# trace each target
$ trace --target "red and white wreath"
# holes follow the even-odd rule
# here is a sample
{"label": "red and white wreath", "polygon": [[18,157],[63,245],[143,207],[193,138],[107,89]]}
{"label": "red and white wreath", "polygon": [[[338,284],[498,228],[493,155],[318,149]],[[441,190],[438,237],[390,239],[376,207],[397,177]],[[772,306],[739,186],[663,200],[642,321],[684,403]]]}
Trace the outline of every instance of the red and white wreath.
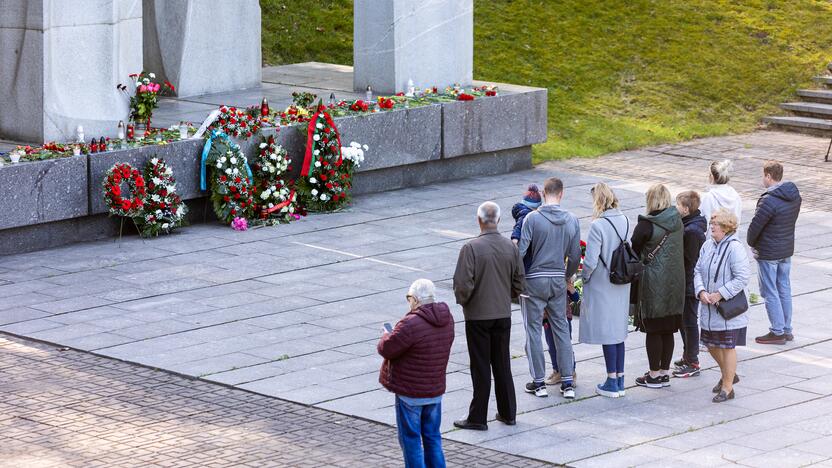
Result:
{"label": "red and white wreath", "polygon": [[[110,215],[117,216],[134,217],[140,215],[143,209],[144,203],[143,201],[146,193],[145,181],[140,172],[129,165],[125,163],[117,163],[107,172],[103,187],[105,202],[109,208]],[[125,197],[122,188],[122,183],[126,183],[129,194],[129,197]]]}

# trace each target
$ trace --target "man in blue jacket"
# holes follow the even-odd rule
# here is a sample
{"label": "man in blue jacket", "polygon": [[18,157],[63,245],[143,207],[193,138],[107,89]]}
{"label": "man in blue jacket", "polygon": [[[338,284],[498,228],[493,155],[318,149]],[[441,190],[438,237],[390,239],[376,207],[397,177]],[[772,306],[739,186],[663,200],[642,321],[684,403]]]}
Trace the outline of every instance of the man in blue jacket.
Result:
{"label": "man in blue jacket", "polygon": [[783,344],[794,339],[791,326],[792,306],[790,279],[790,259],[794,252],[795,228],[801,205],[801,197],[798,189],[793,182],[782,182],[783,166],[777,161],[767,161],[763,168],[763,184],[767,188],[758,201],[755,214],[748,229],[747,243],[753,250],[758,263],[759,284],[770,322],[770,331],[765,335],[756,338],[756,342],[762,344]]}

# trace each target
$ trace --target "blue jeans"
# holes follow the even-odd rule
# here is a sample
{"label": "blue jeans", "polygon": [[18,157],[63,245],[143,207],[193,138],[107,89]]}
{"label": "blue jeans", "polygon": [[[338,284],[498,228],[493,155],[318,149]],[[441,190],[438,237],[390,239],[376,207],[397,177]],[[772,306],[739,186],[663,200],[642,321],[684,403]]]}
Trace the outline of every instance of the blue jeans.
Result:
{"label": "blue jeans", "polygon": [[440,430],[441,418],[441,402],[422,406],[410,406],[396,395],[396,418],[399,442],[403,453],[406,468],[446,468],[442,447]]}
{"label": "blue jeans", "polygon": [[625,348],[624,342],[612,345],[602,345],[602,349],[605,361],[606,370],[608,374],[624,374]]}
{"label": "blue jeans", "polygon": [[[558,365],[557,350],[554,338],[553,331],[549,325],[548,321],[544,317],[544,334],[553,368],[554,372],[559,372]],[[570,339],[572,335],[572,321],[570,318],[568,321],[570,336]],[[573,357],[573,373],[576,368],[576,363]]]}
{"label": "blue jeans", "polygon": [[787,333],[792,333],[791,321],[792,317],[792,302],[790,282],[790,270],[791,262],[790,258],[778,260],[757,260],[759,273],[759,285],[761,294],[765,301],[765,305],[770,323],[770,331],[778,336]]}

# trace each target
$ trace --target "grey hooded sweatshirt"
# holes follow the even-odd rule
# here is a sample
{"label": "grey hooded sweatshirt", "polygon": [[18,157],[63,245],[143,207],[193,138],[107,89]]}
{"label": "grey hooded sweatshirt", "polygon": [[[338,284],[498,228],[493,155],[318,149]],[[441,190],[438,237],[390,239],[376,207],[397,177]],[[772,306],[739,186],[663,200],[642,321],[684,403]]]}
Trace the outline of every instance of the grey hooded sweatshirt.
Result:
{"label": "grey hooded sweatshirt", "polygon": [[525,258],[527,252],[531,252],[531,263],[526,272],[526,279],[546,277],[570,277],[577,272],[581,258],[580,235],[580,226],[576,216],[557,205],[545,205],[525,217],[521,232],[521,238],[518,245],[521,258]]}

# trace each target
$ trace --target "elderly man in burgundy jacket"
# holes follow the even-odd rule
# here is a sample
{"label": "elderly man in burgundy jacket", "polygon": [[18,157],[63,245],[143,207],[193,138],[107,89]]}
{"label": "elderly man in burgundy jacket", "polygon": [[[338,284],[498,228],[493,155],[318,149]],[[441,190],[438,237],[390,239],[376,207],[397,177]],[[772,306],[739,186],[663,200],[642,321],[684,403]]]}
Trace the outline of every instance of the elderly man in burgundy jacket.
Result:
{"label": "elderly man in burgundy jacket", "polygon": [[387,389],[396,394],[396,411],[399,442],[403,452],[406,467],[445,467],[440,435],[441,413],[441,399],[446,387],[446,371],[454,335],[454,321],[447,304],[435,301],[435,285],[428,279],[419,279],[412,284],[407,295],[410,311],[396,325],[392,332],[384,332],[377,346],[378,353],[384,358],[380,373],[379,381]]}

